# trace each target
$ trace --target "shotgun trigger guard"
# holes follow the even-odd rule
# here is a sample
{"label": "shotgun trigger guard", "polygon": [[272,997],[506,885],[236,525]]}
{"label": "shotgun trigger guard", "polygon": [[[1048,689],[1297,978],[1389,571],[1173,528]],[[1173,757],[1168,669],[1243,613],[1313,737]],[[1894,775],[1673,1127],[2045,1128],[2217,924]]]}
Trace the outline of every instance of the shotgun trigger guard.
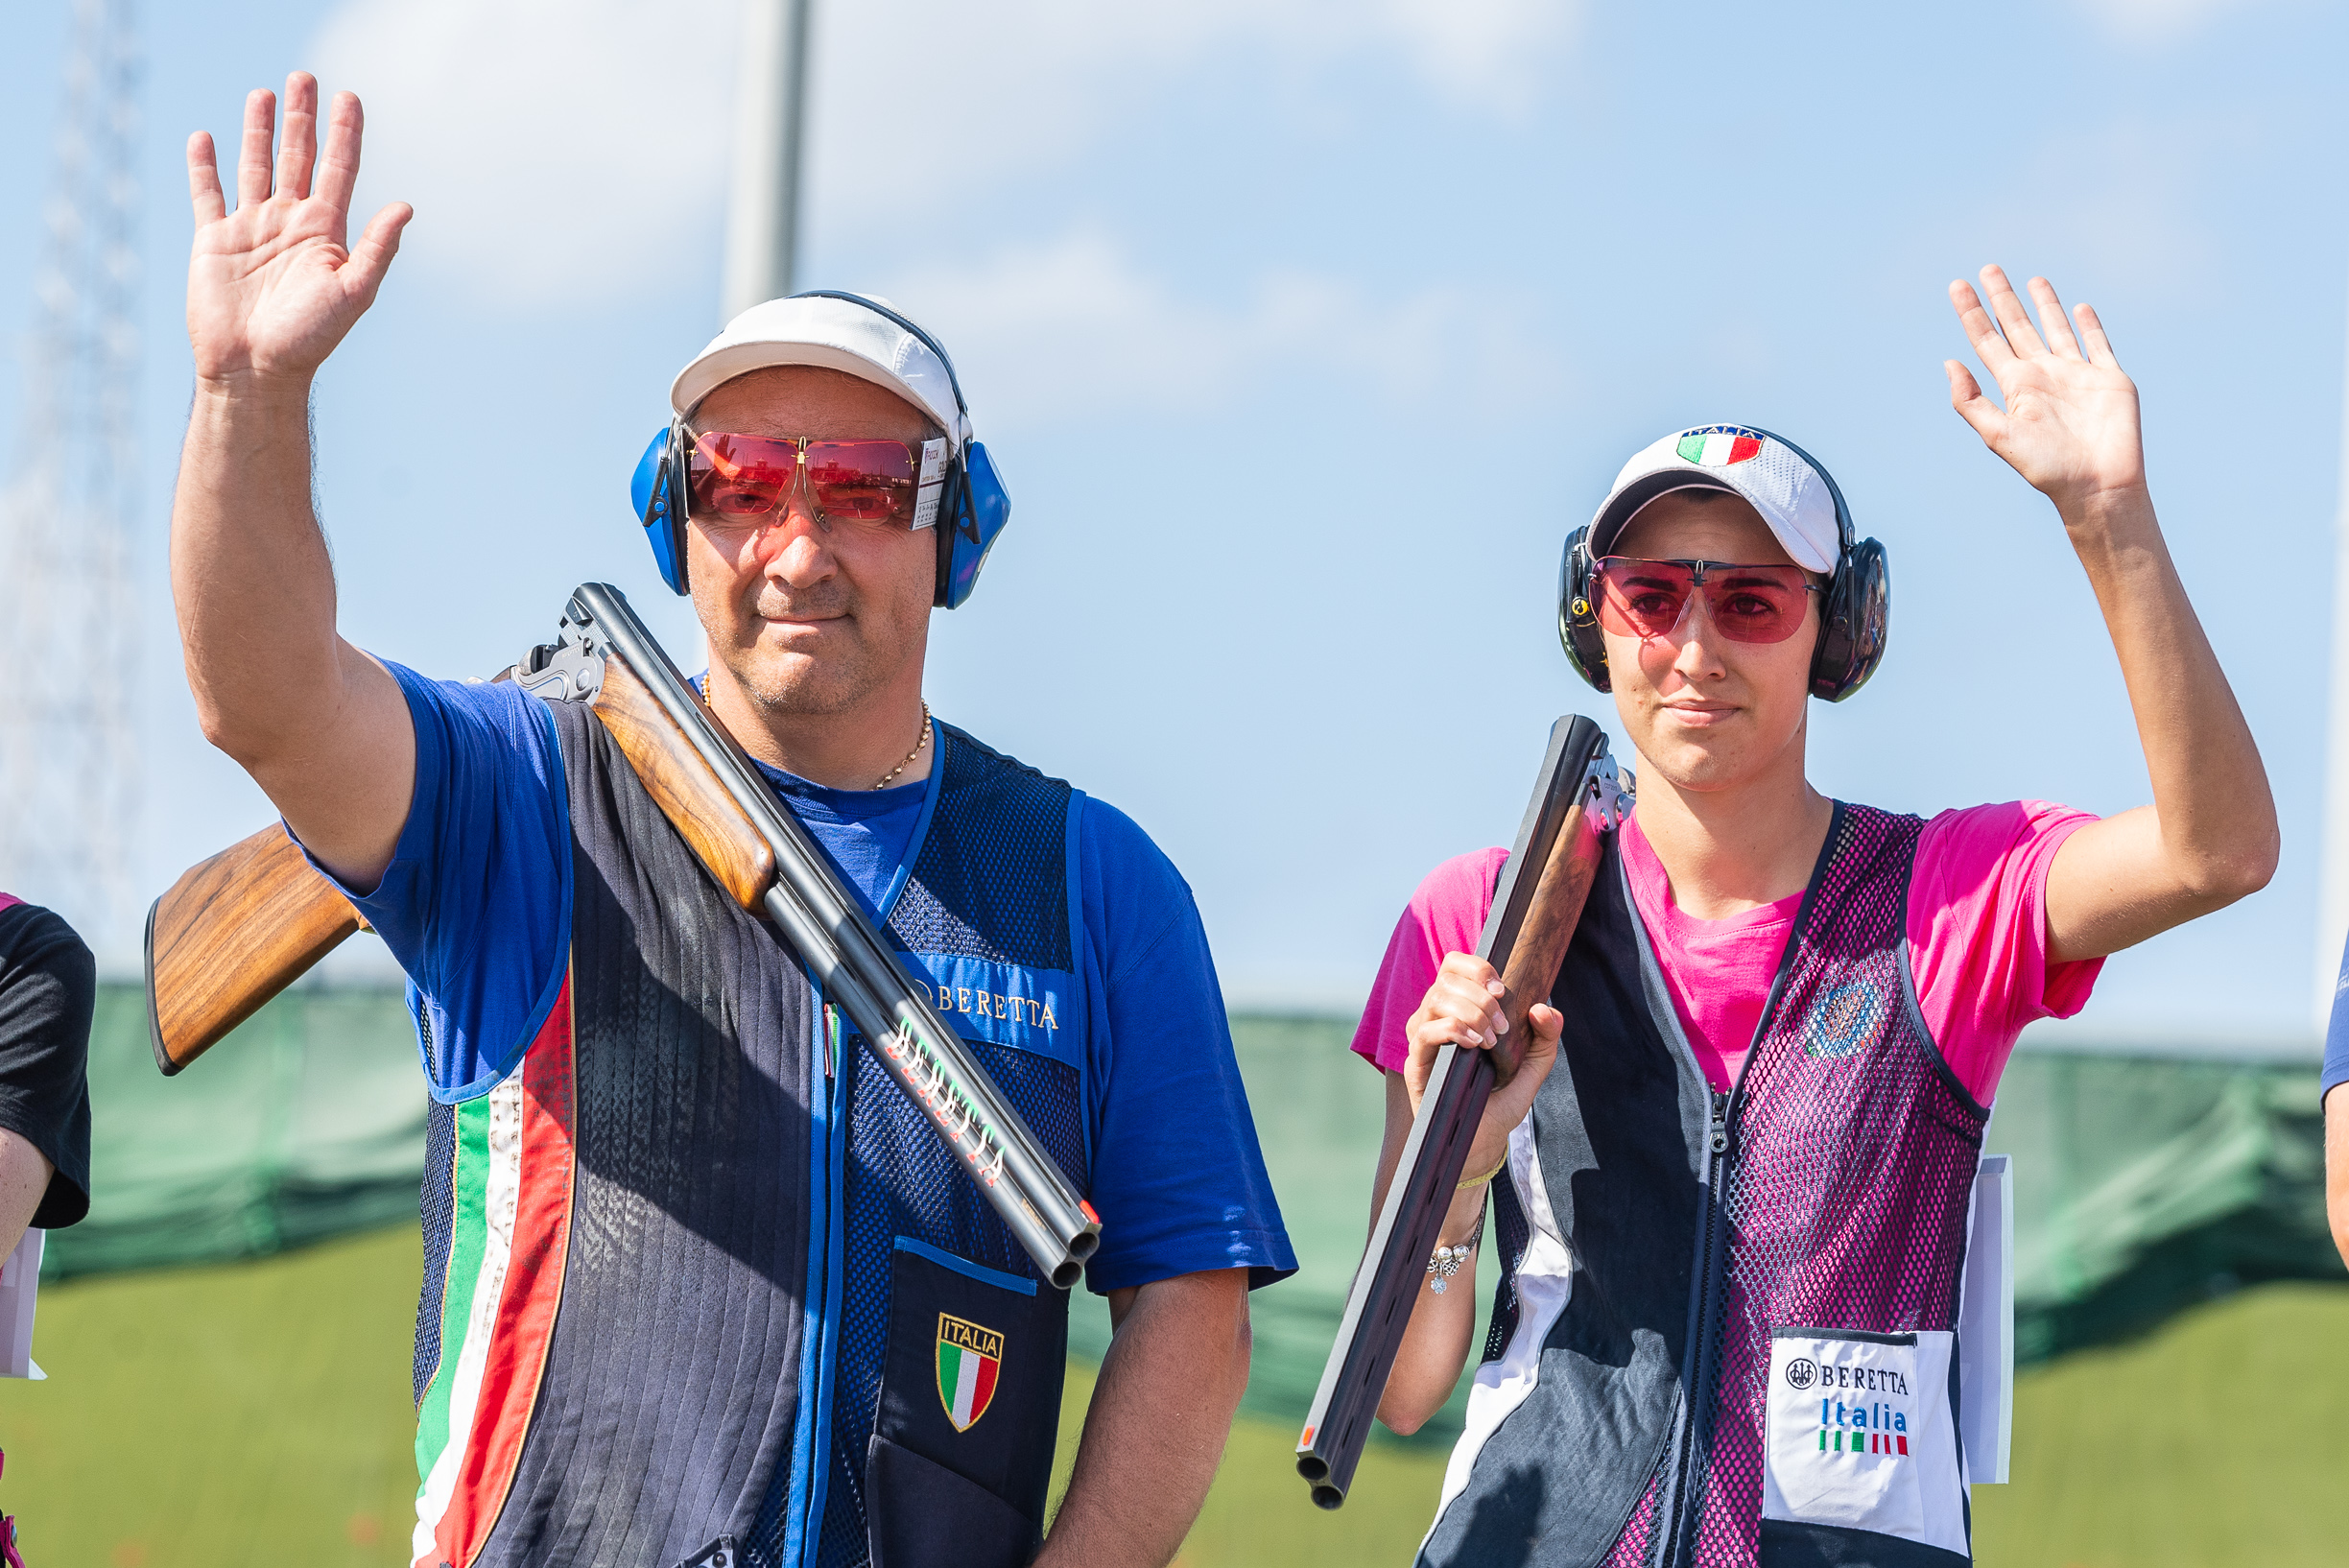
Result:
{"label": "shotgun trigger guard", "polygon": [[1584,777],[1583,794],[1585,808],[1595,827],[1602,832],[1615,830],[1630,813],[1635,802],[1634,789],[1625,783],[1612,756],[1602,752],[1587,768]]}
{"label": "shotgun trigger guard", "polygon": [[528,693],[550,702],[580,702],[592,701],[601,689],[606,653],[605,641],[593,624],[567,614],[559,621],[558,641],[534,646],[510,672],[512,681]]}

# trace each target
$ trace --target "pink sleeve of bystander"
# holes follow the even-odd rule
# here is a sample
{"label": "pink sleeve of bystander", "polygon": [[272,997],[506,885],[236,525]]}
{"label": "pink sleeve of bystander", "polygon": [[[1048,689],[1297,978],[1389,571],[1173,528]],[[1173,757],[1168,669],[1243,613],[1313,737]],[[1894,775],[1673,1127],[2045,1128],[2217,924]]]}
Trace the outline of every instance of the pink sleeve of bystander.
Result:
{"label": "pink sleeve of bystander", "polygon": [[1386,1071],[1401,1071],[1409,1056],[1406,1029],[1449,953],[1475,951],[1508,850],[1496,846],[1454,857],[1432,870],[1414,892],[1393,933],[1352,1043],[1352,1050]]}

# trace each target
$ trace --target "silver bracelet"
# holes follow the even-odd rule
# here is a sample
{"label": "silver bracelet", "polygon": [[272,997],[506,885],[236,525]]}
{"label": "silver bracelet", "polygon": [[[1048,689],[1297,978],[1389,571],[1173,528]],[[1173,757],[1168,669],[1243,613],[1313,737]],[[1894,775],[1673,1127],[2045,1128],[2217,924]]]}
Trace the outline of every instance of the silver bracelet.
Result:
{"label": "silver bracelet", "polygon": [[1429,1288],[1433,1294],[1440,1295],[1446,1292],[1448,1280],[1474,1255],[1484,1227],[1485,1214],[1481,1208],[1476,1224],[1469,1235],[1459,1243],[1449,1247],[1439,1246],[1435,1248],[1426,1271],[1430,1280]]}

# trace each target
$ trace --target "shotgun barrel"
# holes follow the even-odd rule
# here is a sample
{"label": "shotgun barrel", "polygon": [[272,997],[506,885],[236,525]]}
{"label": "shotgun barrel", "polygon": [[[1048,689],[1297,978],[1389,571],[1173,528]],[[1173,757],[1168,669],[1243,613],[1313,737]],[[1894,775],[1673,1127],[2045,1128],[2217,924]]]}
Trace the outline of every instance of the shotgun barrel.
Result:
{"label": "shotgun barrel", "polygon": [[[1099,1243],[1100,1221],[961,1039],[925,999],[811,838],[634,614],[616,587],[591,582],[575,591],[562,623],[560,644],[537,651],[531,661],[571,682],[599,677],[602,688],[616,687],[615,667],[647,694],[673,736],[681,738],[733,808],[735,823],[704,807],[692,827],[677,823],[724,885],[749,908],[749,891],[857,1027],[886,1071],[919,1107],[1044,1275],[1058,1289],[1073,1287]],[[653,772],[630,745],[657,748],[665,741],[630,692],[632,731],[615,724],[621,694],[597,691],[596,708],[644,777]],[[517,669],[514,677],[528,689],[546,677],[537,670]],[[674,822],[678,818],[656,785],[653,792]]]}
{"label": "shotgun barrel", "polygon": [[[537,646],[504,676],[543,701],[586,702],[615,739],[650,796],[717,882],[742,907],[774,922],[1019,1240],[1056,1289],[1073,1287],[1099,1243],[1100,1221],[961,1039],[923,996],[807,834],[612,586],[589,582],[571,597],[556,643]],[[163,1073],[175,1075],[362,925],[355,908],[305,861],[281,825],[269,828],[191,869],[150,910],[147,945],[148,1003],[154,1055]]]}
{"label": "shotgun barrel", "polygon": [[1510,1026],[1489,1049],[1462,1051],[1449,1044],[1441,1048],[1349,1294],[1339,1332],[1296,1449],[1296,1466],[1317,1507],[1341,1507],[1419,1294],[1433,1248],[1490,1094],[1517,1071],[1528,1010],[1550,995],[1601,860],[1603,833],[1619,823],[1630,798],[1607,754],[1605,735],[1587,717],[1568,716],[1554,723],[1538,782],[1481,935],[1477,953],[1500,971],[1507,990],[1502,1009]]}

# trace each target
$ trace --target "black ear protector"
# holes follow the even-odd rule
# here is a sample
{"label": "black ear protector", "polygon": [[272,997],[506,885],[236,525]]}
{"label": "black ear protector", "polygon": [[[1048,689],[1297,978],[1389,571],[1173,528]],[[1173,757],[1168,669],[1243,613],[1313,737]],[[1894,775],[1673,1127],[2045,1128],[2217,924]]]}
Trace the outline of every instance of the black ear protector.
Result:
{"label": "black ear protector", "polygon": [[[970,596],[990,547],[1008,521],[1010,500],[985,446],[975,440],[959,443],[952,430],[946,433],[948,456],[936,515],[937,570],[933,604],[954,609]],[[647,533],[664,582],[679,596],[688,593],[685,541],[688,438],[682,417],[655,436],[640,461],[632,486],[634,509]],[[961,424],[968,425],[968,412],[951,358],[934,336],[903,315],[867,297],[843,291],[815,290],[794,295],[793,298],[834,298],[851,302],[889,320],[928,347],[946,368]]]}
{"label": "black ear protector", "polygon": [[[1820,630],[1811,669],[1810,694],[1829,701],[1840,701],[1865,683],[1883,659],[1888,638],[1889,574],[1886,552],[1875,538],[1858,539],[1844,497],[1827,470],[1802,449],[1770,432],[1756,430],[1752,433],[1773,440],[1809,464],[1826,483],[1836,508],[1839,553],[1823,599]],[[1571,532],[1565,543],[1559,581],[1558,628],[1561,643],[1576,672],[1600,692],[1611,691],[1604,641],[1596,611],[1589,525]]]}

